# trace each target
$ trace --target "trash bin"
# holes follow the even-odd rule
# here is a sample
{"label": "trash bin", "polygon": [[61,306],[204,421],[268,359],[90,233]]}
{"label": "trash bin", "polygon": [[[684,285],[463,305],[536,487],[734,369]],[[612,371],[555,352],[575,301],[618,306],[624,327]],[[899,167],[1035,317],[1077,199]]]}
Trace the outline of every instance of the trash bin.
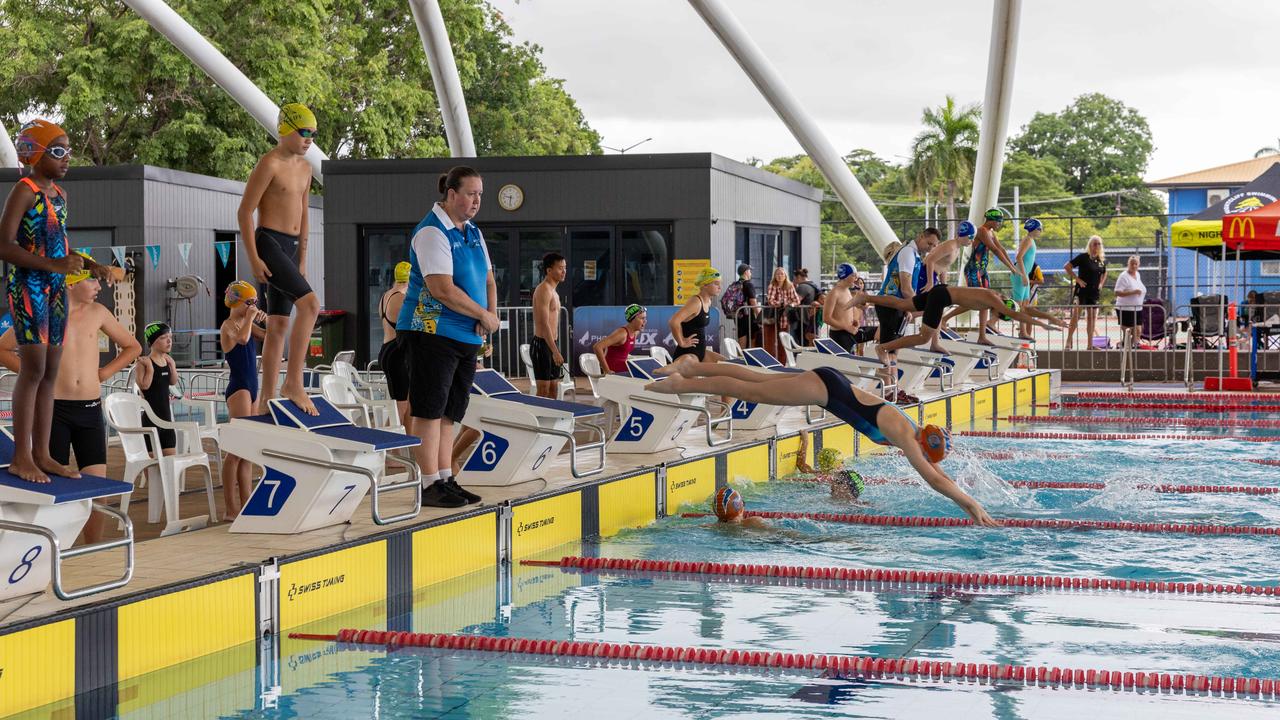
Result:
{"label": "trash bin", "polygon": [[311,337],[307,358],[307,366],[312,367],[331,364],[335,355],[345,349],[344,320],[347,312],[343,310],[321,310],[318,315]]}

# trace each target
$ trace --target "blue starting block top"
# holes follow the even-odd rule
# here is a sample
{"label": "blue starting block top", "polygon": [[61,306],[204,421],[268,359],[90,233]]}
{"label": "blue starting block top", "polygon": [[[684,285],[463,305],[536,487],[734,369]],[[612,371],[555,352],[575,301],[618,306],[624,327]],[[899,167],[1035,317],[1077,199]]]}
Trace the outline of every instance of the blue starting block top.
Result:
{"label": "blue starting block top", "polygon": [[85,475],[78,479],[50,475],[50,483],[34,483],[21,479],[8,471],[15,451],[14,442],[8,434],[0,432],[0,502],[24,502],[33,504],[48,505],[80,500],[114,496],[130,492],[134,489],[130,484],[97,476]]}
{"label": "blue starting block top", "polygon": [[656,371],[663,367],[662,363],[655,359],[650,357],[635,357],[627,359],[627,365],[631,377],[653,381],[664,379],[663,377],[656,375]]}
{"label": "blue starting block top", "polygon": [[744,350],[744,355],[748,365],[769,369],[774,369],[783,367],[782,363],[772,356],[768,351],[763,348],[749,348]]}
{"label": "blue starting block top", "polygon": [[827,354],[839,356],[851,355],[841,347],[836,341],[829,338],[817,338],[815,341],[815,346],[818,352],[822,354]]}
{"label": "blue starting block top", "polygon": [[476,371],[471,390],[472,394],[519,403],[527,406],[572,413],[574,417],[587,417],[603,414],[603,410],[595,406],[523,394],[496,370],[485,368]]}
{"label": "blue starting block top", "polygon": [[269,401],[271,415],[276,425],[314,431],[326,428],[353,424],[344,414],[321,396],[310,396],[319,413],[316,417],[305,412],[292,401],[284,398],[274,398]]}
{"label": "blue starting block top", "polygon": [[371,445],[375,451],[384,451],[420,445],[420,440],[416,436],[406,435],[352,425],[321,428],[314,431],[316,435]]}

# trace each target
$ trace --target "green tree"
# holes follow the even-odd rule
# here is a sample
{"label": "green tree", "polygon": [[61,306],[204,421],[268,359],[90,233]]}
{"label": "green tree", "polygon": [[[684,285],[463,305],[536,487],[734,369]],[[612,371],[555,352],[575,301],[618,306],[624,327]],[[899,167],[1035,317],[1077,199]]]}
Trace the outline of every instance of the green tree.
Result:
{"label": "green tree", "polygon": [[[0,0],[0,74],[11,80],[0,88],[0,116],[8,127],[17,127],[17,115],[55,117],[68,129],[78,153],[78,164],[147,163],[224,177],[243,178],[271,144],[270,136],[191,62],[122,3],[111,0],[55,0],[40,3]],[[319,144],[337,158],[447,156],[448,152],[431,78],[411,14],[403,0],[266,0],[248,4],[226,0],[174,0],[172,6],[274,100],[308,102],[320,118]],[[483,0],[443,0],[442,5],[468,105],[479,154],[599,153],[599,140],[559,81],[547,77],[536,45],[515,43],[503,18]]]}
{"label": "green tree", "polygon": [[[1067,107],[1058,113],[1036,113],[1031,120],[1010,143],[1011,149],[1039,158],[1054,159],[1067,175],[1066,186],[1073,194],[1123,191],[1121,207],[1142,212],[1162,211],[1163,203],[1146,189],[1140,178],[1145,171],[1154,147],[1149,126],[1143,114],[1119,101],[1098,92],[1079,96]],[[1115,213],[1115,197],[1085,199],[1084,210],[1087,214],[1107,215]]]}
{"label": "green tree", "polygon": [[1082,214],[1082,202],[1074,199],[1051,203],[1036,203],[1032,201],[1068,198],[1074,194],[1066,188],[1066,174],[1054,160],[1034,157],[1022,152],[1012,152],[1006,157],[1003,169],[1000,196],[1002,204],[1011,207],[1014,186],[1018,187],[1020,200],[1031,204],[1021,206],[1022,217],[1038,217],[1046,215],[1065,216]]}
{"label": "green tree", "polygon": [[923,131],[915,137],[912,147],[912,158],[909,168],[912,189],[916,194],[937,193],[946,200],[948,218],[956,218],[955,198],[972,180],[975,165],[981,113],[979,106],[975,104],[958,107],[953,96],[947,95],[942,106],[935,108],[925,108],[922,115]]}

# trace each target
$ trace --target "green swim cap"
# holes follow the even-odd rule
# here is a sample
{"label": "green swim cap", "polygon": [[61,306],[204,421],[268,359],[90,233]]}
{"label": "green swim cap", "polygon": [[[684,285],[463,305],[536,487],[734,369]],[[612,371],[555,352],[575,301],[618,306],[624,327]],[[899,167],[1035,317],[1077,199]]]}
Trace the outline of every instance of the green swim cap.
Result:
{"label": "green swim cap", "polygon": [[985,220],[989,221],[1004,222],[1004,214],[997,208],[991,208],[984,213]]}
{"label": "green swim cap", "polygon": [[624,317],[628,323],[638,315],[648,311],[645,307],[634,303],[627,306],[624,311]]}

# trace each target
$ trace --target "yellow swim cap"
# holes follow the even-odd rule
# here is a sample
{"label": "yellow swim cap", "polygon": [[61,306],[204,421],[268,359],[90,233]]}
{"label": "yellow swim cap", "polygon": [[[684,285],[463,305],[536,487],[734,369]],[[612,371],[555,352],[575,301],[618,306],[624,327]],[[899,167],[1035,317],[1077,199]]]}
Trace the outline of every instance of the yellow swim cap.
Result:
{"label": "yellow swim cap", "polygon": [[[68,273],[65,277],[65,283],[68,288],[78,283],[91,277],[92,273],[87,266],[81,270],[73,273]],[[76,254],[92,262],[93,260],[92,256],[82,251],[76,251]]]}
{"label": "yellow swim cap", "polygon": [[226,289],[224,295],[224,303],[227,308],[235,308],[243,305],[246,301],[253,300],[256,302],[257,292],[253,285],[243,280],[238,280],[229,284]]}
{"label": "yellow swim cap", "polygon": [[701,288],[710,283],[721,279],[721,274],[718,270],[708,267],[701,270],[695,282],[696,287]]}
{"label": "yellow swim cap", "polygon": [[289,103],[280,108],[278,119],[278,130],[281,137],[288,135],[300,129],[316,129],[318,126],[316,118],[312,111],[305,105],[301,103]]}
{"label": "yellow swim cap", "polygon": [[394,279],[396,283],[407,283],[410,276],[412,267],[410,263],[406,261],[402,261],[397,264],[394,269]]}

